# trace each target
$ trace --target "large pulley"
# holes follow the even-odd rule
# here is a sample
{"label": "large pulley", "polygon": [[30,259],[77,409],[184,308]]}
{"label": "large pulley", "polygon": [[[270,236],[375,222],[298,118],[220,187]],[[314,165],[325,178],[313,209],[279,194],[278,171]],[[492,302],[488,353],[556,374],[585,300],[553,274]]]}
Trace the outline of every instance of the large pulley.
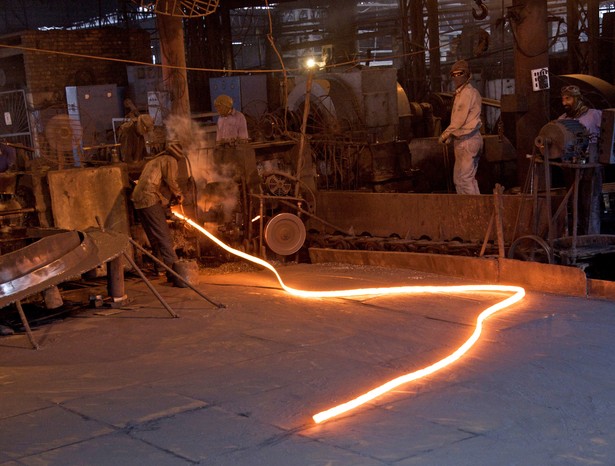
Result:
{"label": "large pulley", "polygon": [[284,256],[294,254],[303,246],[306,236],[306,232],[305,227],[301,219],[295,215],[290,213],[280,213],[271,219],[267,224],[264,231],[264,237],[267,244],[271,250],[277,254]]}

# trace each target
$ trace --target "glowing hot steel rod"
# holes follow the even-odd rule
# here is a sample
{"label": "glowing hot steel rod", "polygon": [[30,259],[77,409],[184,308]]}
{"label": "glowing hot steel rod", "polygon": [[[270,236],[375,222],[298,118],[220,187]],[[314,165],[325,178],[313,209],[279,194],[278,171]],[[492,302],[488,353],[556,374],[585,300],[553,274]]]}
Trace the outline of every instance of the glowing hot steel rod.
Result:
{"label": "glowing hot steel rod", "polygon": [[458,360],[477,342],[482,332],[483,322],[495,313],[520,301],[525,295],[525,291],[522,287],[501,285],[471,285],[449,286],[405,286],[323,291],[308,291],[295,289],[286,285],[277,271],[272,265],[263,260],[232,248],[223,242],[192,220],[174,209],[173,214],[183,220],[206,236],[223,249],[242,258],[262,266],[268,269],[275,274],[282,289],[295,296],[306,298],[322,298],[372,296],[380,296],[398,294],[417,294],[430,293],[434,294],[484,292],[511,292],[511,296],[485,309],[478,315],[473,333],[459,348],[444,358],[426,367],[391,380],[353,399],[312,416],[315,423],[320,423],[359,407],[368,402],[404,384],[432,374]]}

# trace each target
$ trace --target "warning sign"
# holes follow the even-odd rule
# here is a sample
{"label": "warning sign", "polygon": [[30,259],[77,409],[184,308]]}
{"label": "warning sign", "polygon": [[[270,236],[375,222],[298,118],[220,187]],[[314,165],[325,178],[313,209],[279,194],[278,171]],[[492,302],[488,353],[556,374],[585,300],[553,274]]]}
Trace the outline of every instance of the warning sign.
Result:
{"label": "warning sign", "polygon": [[532,80],[533,90],[536,91],[546,90],[550,88],[549,75],[548,68],[541,68],[539,69],[535,69],[531,71],[532,75]]}

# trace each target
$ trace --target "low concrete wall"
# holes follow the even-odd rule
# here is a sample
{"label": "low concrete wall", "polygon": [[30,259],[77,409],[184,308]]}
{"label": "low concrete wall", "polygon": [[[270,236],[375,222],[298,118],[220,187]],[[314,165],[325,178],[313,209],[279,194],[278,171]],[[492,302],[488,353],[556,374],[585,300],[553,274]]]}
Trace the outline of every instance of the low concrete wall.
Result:
{"label": "low concrete wall", "polygon": [[363,265],[406,268],[476,281],[521,286],[529,290],[563,295],[615,300],[615,283],[601,280],[588,279],[581,269],[574,267],[520,261],[510,259],[484,258],[416,253],[310,248],[310,259],[314,263],[336,262]]}

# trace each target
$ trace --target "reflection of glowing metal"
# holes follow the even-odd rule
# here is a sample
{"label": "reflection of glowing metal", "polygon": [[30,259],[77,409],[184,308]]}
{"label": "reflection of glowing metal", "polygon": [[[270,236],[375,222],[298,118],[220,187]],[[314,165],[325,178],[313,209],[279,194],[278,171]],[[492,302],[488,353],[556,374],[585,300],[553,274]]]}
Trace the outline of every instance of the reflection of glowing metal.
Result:
{"label": "reflection of glowing metal", "polygon": [[396,294],[416,294],[429,293],[434,294],[484,292],[510,292],[512,295],[482,311],[477,318],[474,332],[459,348],[446,357],[429,366],[394,379],[354,399],[314,415],[313,419],[317,424],[358,407],[388,392],[401,385],[418,379],[434,373],[456,361],[468,351],[478,340],[482,332],[483,322],[495,313],[520,301],[525,295],[525,291],[522,287],[501,285],[470,285],[448,286],[402,286],[383,288],[369,288],[345,290],[319,291],[298,290],[285,285],[277,271],[272,265],[261,259],[236,250],[225,244],[192,220],[175,211],[174,215],[184,220],[224,249],[240,257],[265,267],[275,274],[282,288],[293,295],[305,298],[318,298],[351,297],[374,295],[382,296]]}
{"label": "reflection of glowing metal", "polygon": [[[421,290],[416,292],[436,293],[484,291],[504,291],[515,292],[512,296],[494,305],[489,307],[479,314],[474,331],[470,337],[453,353],[431,365],[411,373],[398,377],[354,399],[317,414],[313,416],[314,422],[319,423],[339,415],[370,401],[383,394],[401,385],[432,374],[454,362],[466,353],[478,340],[482,332],[483,322],[493,314],[521,300],[525,296],[524,288],[513,286],[500,286],[478,285],[471,286],[413,287]],[[412,291],[402,291],[416,293]]]}

